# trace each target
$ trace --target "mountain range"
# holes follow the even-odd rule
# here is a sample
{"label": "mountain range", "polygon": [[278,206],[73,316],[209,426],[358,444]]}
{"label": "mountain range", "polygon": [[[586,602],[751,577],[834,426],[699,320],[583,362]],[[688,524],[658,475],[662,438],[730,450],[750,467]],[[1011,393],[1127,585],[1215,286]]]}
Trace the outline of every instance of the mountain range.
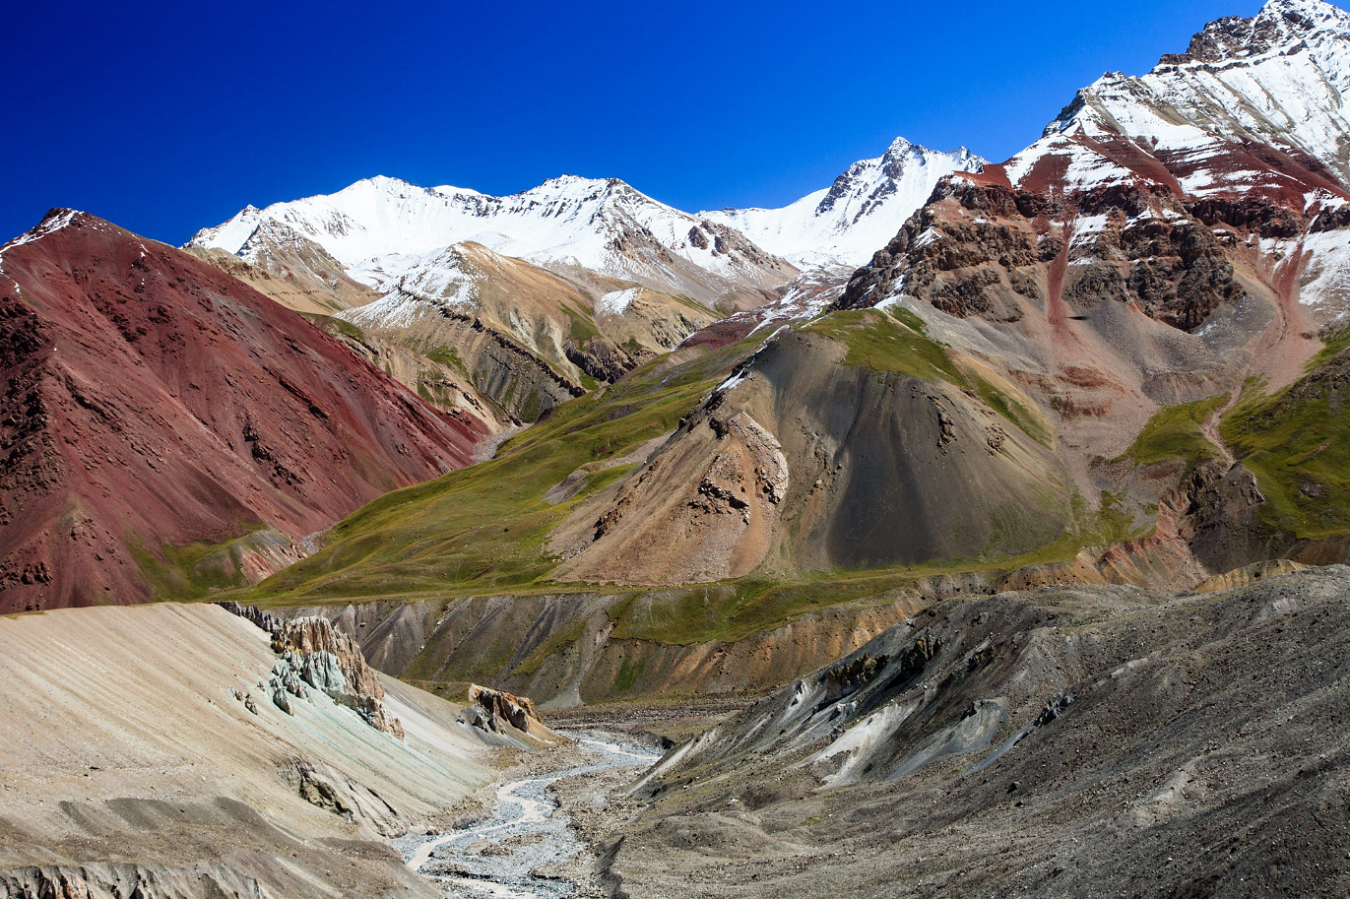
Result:
{"label": "mountain range", "polygon": [[[503,443],[490,467],[427,487],[412,504],[476,506],[480,492],[499,489],[490,468],[525,485],[516,454],[547,446],[553,474],[492,515],[518,522],[504,542],[530,541],[524,571],[542,582],[676,586],[752,576],[794,580],[821,571],[926,566],[1008,570],[1024,560],[1159,586],[1181,584],[1269,554],[1335,554],[1350,532],[1341,479],[1306,427],[1293,444],[1315,453],[1296,476],[1272,452],[1279,408],[1315,418],[1320,387],[1338,367],[1350,223],[1341,122],[1350,18],[1321,0],[1272,0],[1255,18],[1219,20],[1141,78],[1111,73],[1077,94],[1033,145],[1001,164],[895,141],[881,158],[854,163],[832,185],[782,209],[683,214],[618,181],[563,176],[508,198],[373,177],[332,195],[243,210],[227,223],[200,231],[183,250],[291,308],[436,409],[497,442],[524,424],[551,422]],[[318,552],[286,573],[287,592],[316,575],[328,594],[367,571],[333,564],[371,536],[353,520],[327,535]],[[387,584],[501,583],[501,569],[484,560],[429,576],[416,556],[385,560],[365,555]],[[424,509],[387,546],[413,541],[455,556],[473,545],[466,532]],[[612,433],[579,455],[576,437],[597,414]],[[29,562],[8,563],[21,581]],[[4,251],[23,254],[29,235]]]}
{"label": "mountain range", "polygon": [[[17,763],[0,782],[0,896],[439,895],[451,888],[502,895],[1198,896],[1346,894],[1345,594],[1350,582],[1350,111],[1350,14],[1320,0],[1270,0],[1255,16],[1219,19],[1140,77],[1110,72],[1069,99],[1032,144],[1002,162],[898,140],[788,207],[683,213],[617,180],[563,176],[506,198],[376,176],[337,192],[243,211],[176,248],[62,208],[0,247],[0,665],[11,700],[0,707]],[[613,771],[652,758],[621,739],[667,752],[637,781]],[[539,724],[539,710],[583,728],[567,740]]]}

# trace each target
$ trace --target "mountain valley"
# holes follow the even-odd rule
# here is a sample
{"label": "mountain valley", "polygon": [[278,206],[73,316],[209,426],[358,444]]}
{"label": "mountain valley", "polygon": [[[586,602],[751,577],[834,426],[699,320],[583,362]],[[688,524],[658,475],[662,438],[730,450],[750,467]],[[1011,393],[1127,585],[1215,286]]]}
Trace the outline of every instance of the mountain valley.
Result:
{"label": "mountain valley", "polygon": [[1268,0],[1256,15],[1216,20],[1142,76],[1109,73],[1076,93],[1030,145],[1002,162],[895,141],[789,206],[684,213],[617,179],[563,175],[507,197],[377,175],[333,193],[245,209],[174,248],[85,213],[61,208],[0,248],[0,727],[12,739],[0,789],[0,897],[438,896],[1338,896],[1350,880],[1350,775],[1344,726],[1350,547],[1350,319],[1350,14],[1322,0]]}

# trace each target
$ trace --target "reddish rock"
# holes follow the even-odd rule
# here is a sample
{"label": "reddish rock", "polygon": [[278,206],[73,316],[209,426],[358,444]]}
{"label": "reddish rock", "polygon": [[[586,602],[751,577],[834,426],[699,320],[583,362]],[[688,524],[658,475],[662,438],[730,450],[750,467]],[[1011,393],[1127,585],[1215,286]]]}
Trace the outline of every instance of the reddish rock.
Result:
{"label": "reddish rock", "polygon": [[[153,599],[141,565],[168,544],[218,543],[252,532],[265,533],[284,558],[288,541],[301,541],[382,494],[466,465],[485,428],[476,418],[444,416],[300,317],[204,262],[83,213],[55,210],[38,227],[0,248],[0,612],[113,602],[132,603]],[[258,574],[258,556],[246,560]]]}

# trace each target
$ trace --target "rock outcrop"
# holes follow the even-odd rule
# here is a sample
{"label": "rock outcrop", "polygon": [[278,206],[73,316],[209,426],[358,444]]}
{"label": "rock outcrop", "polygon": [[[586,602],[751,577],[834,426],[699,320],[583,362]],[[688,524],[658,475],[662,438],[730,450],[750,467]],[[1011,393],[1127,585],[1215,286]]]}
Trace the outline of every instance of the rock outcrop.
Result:
{"label": "rock outcrop", "polygon": [[534,703],[530,699],[471,683],[468,693],[470,704],[464,712],[464,720],[472,726],[486,732],[498,734],[505,732],[508,728],[521,734],[533,736],[544,732],[545,725]]}
{"label": "rock outcrop", "polygon": [[368,664],[360,647],[350,635],[336,629],[328,619],[314,616],[286,619],[273,616],[254,607],[228,602],[221,605],[228,611],[250,621],[270,634],[272,650],[280,656],[264,688],[276,706],[291,714],[291,698],[304,699],[308,688],[320,691],[338,703],[354,710],[373,727],[400,739],[404,736],[401,723],[384,708],[385,689],[374,669]]}

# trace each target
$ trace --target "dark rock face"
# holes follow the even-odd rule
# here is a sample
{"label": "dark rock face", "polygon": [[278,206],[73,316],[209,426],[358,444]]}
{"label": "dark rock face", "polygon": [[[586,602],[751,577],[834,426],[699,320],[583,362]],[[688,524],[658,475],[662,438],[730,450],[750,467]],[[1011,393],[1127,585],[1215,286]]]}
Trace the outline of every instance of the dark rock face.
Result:
{"label": "dark rock face", "polygon": [[635,346],[624,348],[602,338],[592,337],[579,346],[569,341],[565,347],[566,358],[588,375],[601,382],[612,383],[628,372],[656,356],[655,352]]}
{"label": "dark rock face", "polygon": [[631,822],[611,867],[635,895],[672,896],[699,892],[706,871],[715,869],[719,889],[750,894],[767,879],[781,895],[891,896],[901,880],[908,896],[1199,896],[1340,895],[1346,888],[1343,806],[1349,754],[1343,652],[1350,621],[1350,569],[1336,566],[1274,577],[1226,593],[1170,596],[1121,587],[1051,588],[936,604],[840,660],[760,701],[670,754],[638,788],[658,809]]}
{"label": "dark rock face", "polygon": [[1161,60],[1167,64],[1181,64],[1189,62],[1202,62],[1215,63],[1267,53],[1277,46],[1305,36],[1318,25],[1297,3],[1285,3],[1271,6],[1260,15],[1249,18],[1235,16],[1225,17],[1209,24],[1193,37],[1185,54],[1168,54]]}
{"label": "dark rock face", "polygon": [[[1013,322],[1024,316],[1018,296],[1033,301],[1045,300],[1041,285],[1060,281],[1059,297],[1075,312],[1088,311],[1103,302],[1135,303],[1150,317],[1186,331],[1198,326],[1218,307],[1234,301],[1240,293],[1230,261],[1212,226],[1221,222],[1277,234],[1300,233],[1306,222],[1290,210],[1256,198],[1248,202],[1208,200],[1189,205],[1164,190],[1114,186],[1077,197],[1072,204],[1041,191],[1015,190],[1005,185],[954,178],[941,183],[931,199],[874,258],[870,266],[855,273],[837,306],[844,309],[870,305],[900,289],[950,315]],[[1088,242],[1066,243],[1067,226],[1053,224],[1083,216],[1105,216],[1108,224]],[[1068,271],[1056,274],[1051,267],[1073,263]],[[974,219],[955,213],[958,209],[977,214]],[[1151,210],[1159,215],[1139,221],[1140,216]]]}

